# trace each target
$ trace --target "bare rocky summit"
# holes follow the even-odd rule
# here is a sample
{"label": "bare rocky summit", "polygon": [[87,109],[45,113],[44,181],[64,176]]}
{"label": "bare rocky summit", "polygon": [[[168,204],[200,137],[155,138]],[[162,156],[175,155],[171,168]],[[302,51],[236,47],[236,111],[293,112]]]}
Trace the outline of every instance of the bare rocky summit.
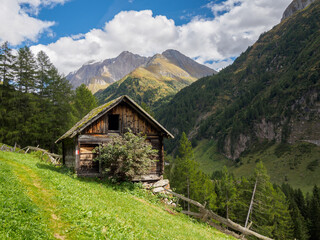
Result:
{"label": "bare rocky summit", "polygon": [[293,0],[289,6],[286,9],[283,14],[281,21],[282,21],[287,18],[291,16],[296,12],[303,9],[315,1],[316,0]]}
{"label": "bare rocky summit", "polygon": [[98,62],[93,62],[85,64],[82,67],[76,71],[67,75],[67,78],[75,89],[82,84],[85,84],[93,93],[106,88],[113,83],[118,81],[133,72],[141,68],[146,68],[151,71],[152,75],[157,68],[156,74],[159,77],[169,77],[173,69],[167,69],[164,67],[159,68],[154,65],[161,64],[159,62],[155,64],[156,60],[160,58],[164,59],[176,68],[184,72],[184,76],[180,76],[198,79],[202,77],[211,75],[217,73],[213,69],[198,63],[190,58],[175,50],[170,49],[161,54],[157,54],[152,57],[145,57],[126,51],[122,52],[118,57]]}
{"label": "bare rocky summit", "polygon": [[93,93],[108,86],[112,83],[119,80],[132,71],[138,67],[146,63],[150,58],[140,56],[127,51],[123,51],[118,57],[104,60],[105,61],[84,64],[81,68],[74,72],[68,74],[66,78],[68,79],[74,88],[76,88],[82,84],[84,84],[89,87],[89,88]]}

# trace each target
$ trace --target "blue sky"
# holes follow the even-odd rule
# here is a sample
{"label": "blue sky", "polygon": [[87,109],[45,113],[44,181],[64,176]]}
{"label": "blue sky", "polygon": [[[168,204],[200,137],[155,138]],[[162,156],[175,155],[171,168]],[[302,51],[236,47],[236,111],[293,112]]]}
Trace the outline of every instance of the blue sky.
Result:
{"label": "blue sky", "polygon": [[[53,8],[42,8],[40,12],[38,13],[37,18],[44,20],[57,22],[51,28],[54,33],[54,36],[41,35],[37,42],[44,44],[48,44],[63,36],[76,35],[80,33],[85,33],[94,28],[103,28],[106,22],[112,20],[115,15],[122,11],[128,11],[132,10],[137,11],[148,9],[152,10],[154,15],[163,15],[170,19],[174,20],[176,25],[182,25],[188,23],[193,17],[200,16],[204,18],[212,18],[214,17],[210,9],[206,5],[213,1],[205,0],[195,0],[191,1],[179,0],[134,0],[130,1],[126,0],[73,0],[65,2],[63,5],[57,5]],[[213,2],[219,3],[221,0]]]}
{"label": "blue sky", "polygon": [[118,56],[123,51],[129,51],[145,56],[150,56],[170,48],[175,49],[203,64],[218,70],[232,63],[237,56],[256,41],[261,33],[270,29],[275,25],[279,23],[283,12],[292,0],[183,0],[66,0],[0,0],[0,21],[7,24],[0,24],[0,42],[7,41],[14,47],[29,45],[34,53],[44,50],[60,71],[66,74],[77,69],[86,62],[93,60],[97,61]]}

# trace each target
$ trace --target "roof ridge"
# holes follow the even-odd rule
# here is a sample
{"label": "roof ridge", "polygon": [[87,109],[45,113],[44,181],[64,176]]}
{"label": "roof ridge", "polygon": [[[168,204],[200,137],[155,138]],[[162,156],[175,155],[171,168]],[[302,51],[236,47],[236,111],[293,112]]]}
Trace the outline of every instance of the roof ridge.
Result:
{"label": "roof ridge", "polygon": [[109,110],[114,107],[121,102],[125,98],[127,99],[153,122],[170,137],[173,138],[175,137],[167,130],[157,121],[140,106],[132,99],[127,95],[123,95],[121,96],[108,102],[93,109],[80,120],[64,134],[58,139],[54,142],[57,143],[66,138],[71,138],[75,136],[90,124],[94,121],[100,117],[100,115],[104,114]]}

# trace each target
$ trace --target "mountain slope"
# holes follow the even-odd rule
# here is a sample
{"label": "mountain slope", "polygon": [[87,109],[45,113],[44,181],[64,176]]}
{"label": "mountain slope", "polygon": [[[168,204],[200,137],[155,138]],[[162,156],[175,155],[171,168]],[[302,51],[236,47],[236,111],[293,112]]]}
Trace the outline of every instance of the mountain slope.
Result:
{"label": "mountain slope", "polygon": [[0,239],[138,239],[235,239],[221,233],[214,229],[191,219],[170,209],[150,194],[129,184],[113,185],[101,180],[75,178],[66,168],[57,167],[41,162],[40,159],[30,154],[22,154],[0,151],[0,209],[1,213],[0,218],[1,222]]}
{"label": "mountain slope", "polygon": [[215,71],[203,65],[199,64],[175,50],[168,50],[163,53],[155,55],[145,64],[136,69],[126,76],[117,82],[111,85],[104,90],[99,92],[95,95],[100,103],[102,103],[123,95],[128,95],[141,104],[143,102],[155,108],[159,105],[160,102],[167,101],[176,93],[181,89],[189,85],[200,77],[214,74]]}
{"label": "mountain slope", "polygon": [[317,143],[320,139],[320,47],[320,1],[315,1],[315,3],[284,21],[265,34],[261,35],[258,41],[238,58],[233,64],[214,76],[201,79],[177,93],[170,103],[156,113],[160,122],[179,138],[182,131],[186,132],[194,141],[204,139],[215,139],[218,143],[218,149],[229,158],[236,159],[255,142],[263,140],[294,143],[300,140],[305,140]]}
{"label": "mountain slope", "polygon": [[112,83],[120,79],[138,67],[147,62],[149,58],[144,57],[124,51],[118,57],[110,59],[107,59],[101,62],[84,64],[80,69],[73,73],[68,74],[66,78],[67,78],[75,89],[77,87],[84,83],[92,92],[96,92],[101,89],[104,89]]}
{"label": "mountain slope", "polygon": [[282,17],[281,21],[282,21],[287,18],[291,16],[296,12],[303,9],[315,1],[316,0],[293,0],[290,4],[285,10]]}

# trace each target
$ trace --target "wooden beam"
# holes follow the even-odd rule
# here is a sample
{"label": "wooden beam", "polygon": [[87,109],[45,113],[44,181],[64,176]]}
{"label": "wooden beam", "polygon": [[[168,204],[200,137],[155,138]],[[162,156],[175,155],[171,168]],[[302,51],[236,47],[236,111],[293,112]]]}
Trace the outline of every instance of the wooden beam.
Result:
{"label": "wooden beam", "polygon": [[181,195],[177,193],[171,191],[167,189],[164,190],[175,196],[194,205],[200,208],[204,208],[204,206],[198,202],[183,196],[184,195]]}
{"label": "wooden beam", "polygon": [[202,218],[203,214],[201,213],[194,213],[196,212],[186,211],[182,210],[181,213],[188,215],[193,216],[197,218]]}
{"label": "wooden beam", "polygon": [[208,216],[221,223],[224,224],[229,227],[244,234],[245,235],[251,235],[263,240],[272,240],[271,238],[264,236],[240,225],[236,223],[229,219],[224,218],[218,215],[212,211],[210,210],[205,209],[205,207],[201,204],[198,202],[183,196],[183,195],[178,194],[169,190],[166,189],[164,190],[171,194],[200,208],[202,209],[200,210],[204,212],[206,211],[208,215]]}

